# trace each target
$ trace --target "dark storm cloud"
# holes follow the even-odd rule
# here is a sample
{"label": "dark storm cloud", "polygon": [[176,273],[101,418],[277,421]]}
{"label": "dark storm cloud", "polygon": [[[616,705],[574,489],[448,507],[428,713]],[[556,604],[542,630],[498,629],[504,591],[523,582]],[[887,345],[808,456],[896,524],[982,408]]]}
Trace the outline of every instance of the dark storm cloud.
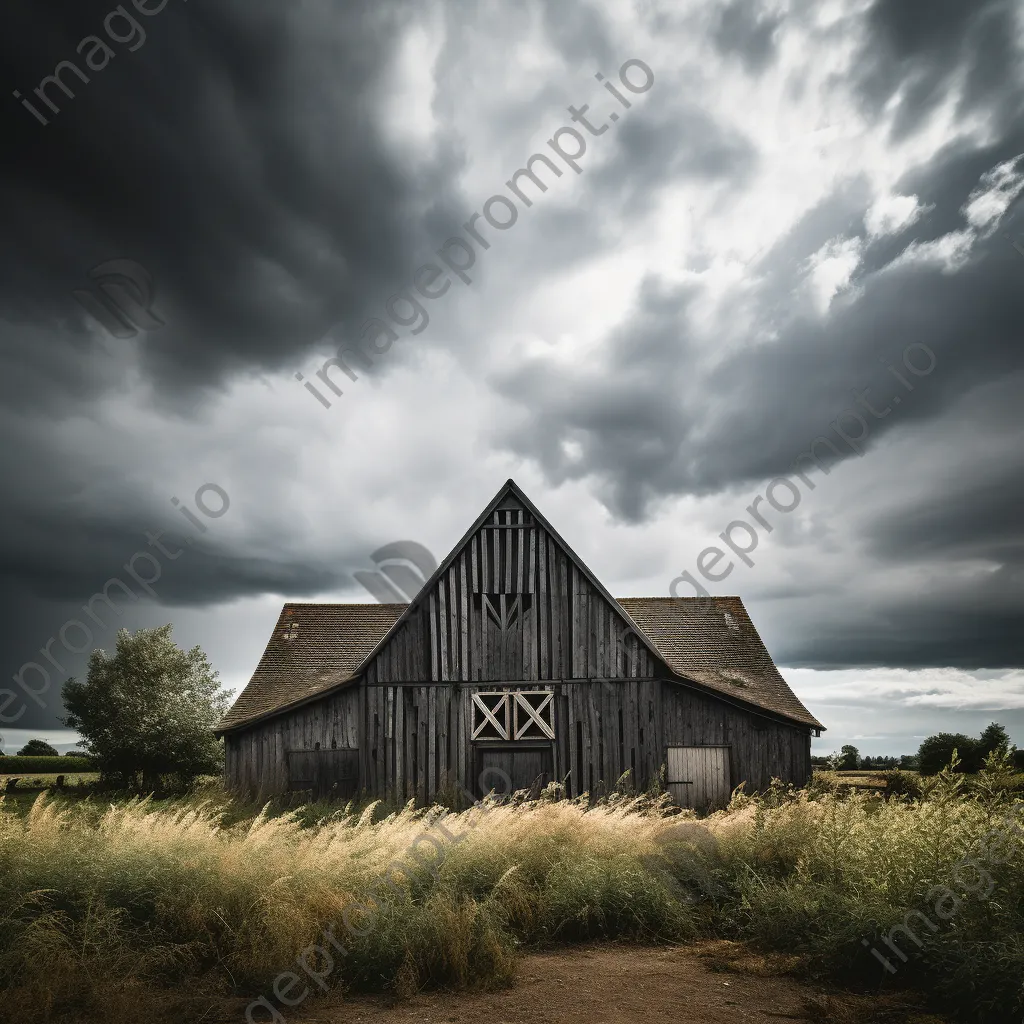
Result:
{"label": "dark storm cloud", "polygon": [[[862,221],[871,197],[865,181],[855,179],[810,212],[757,263],[757,275],[731,302],[741,323],[750,320],[762,341],[710,347],[694,313],[696,286],[666,286],[648,278],[635,309],[579,365],[555,378],[541,360],[506,372],[491,383],[514,403],[529,395],[529,413],[501,438],[509,449],[537,460],[552,483],[588,477],[614,516],[641,523],[664,498],[751,486],[751,496],[772,478],[784,474],[815,437],[827,433],[848,460],[861,458],[831,429],[842,410],[862,411],[870,430],[863,457],[870,460],[889,431],[943,424],[979,388],[1011,387],[1024,376],[1024,261],[999,233],[975,237],[967,264],[947,273],[937,261],[899,259],[906,250],[969,228],[963,208],[988,171],[1024,152],[1024,120],[1003,125],[998,141],[974,150],[959,140],[894,187],[902,195],[916,194],[924,211],[915,222],[893,235],[869,241]],[[937,574],[928,594],[909,593],[902,584],[870,597],[856,580],[829,599],[843,614],[833,619],[820,579],[793,577],[767,597],[788,607],[774,654],[782,663],[819,668],[867,665],[984,667],[1019,665],[1024,659],[1024,571],[1019,458],[975,460],[969,471],[968,438],[998,453],[1020,434],[1018,400],[991,400],[986,413],[948,441],[942,464],[931,461],[924,476],[909,465],[889,503],[868,517],[855,505],[845,514],[843,528],[866,554],[861,571],[889,572],[906,565],[951,566],[948,580]],[[850,301],[836,300],[826,318],[800,310],[808,257],[837,238],[859,242],[863,258],[850,283]],[[897,409],[892,400],[902,389],[882,363],[901,366],[901,355],[910,344],[925,344],[936,354],[936,368]],[[965,583],[951,568],[964,558],[991,566]],[[772,543],[828,546],[827,539],[789,536],[779,528]],[[874,409],[890,412],[877,420],[854,401],[865,387]],[[795,605],[810,592],[819,596],[794,618]],[[1002,227],[1020,226],[1019,210],[1004,215]]]}
{"label": "dark storm cloud", "polygon": [[[593,174],[595,209],[613,201],[622,216],[641,217],[657,202],[660,186],[685,180],[741,186],[758,164],[756,150],[748,140],[715,121],[697,105],[663,102],[638,110],[631,110],[629,116],[616,131],[612,155]],[[606,119],[597,100],[592,118],[598,128]]]}
{"label": "dark storm cloud", "polygon": [[724,54],[737,56],[751,73],[761,73],[775,57],[775,35],[783,19],[763,10],[759,11],[747,0],[735,0],[722,8],[718,24],[712,37],[716,46]]}
{"label": "dark storm cloud", "polygon": [[869,34],[858,62],[861,94],[873,112],[878,112],[903,88],[893,130],[898,139],[915,131],[936,106],[948,99],[951,88],[959,88],[963,76],[963,93],[957,117],[962,118],[983,108],[987,117],[1004,124],[1020,116],[1022,100],[1019,90],[1013,87],[1020,58],[1017,46],[1019,4],[1012,0],[877,0],[869,14]]}
{"label": "dark storm cloud", "polygon": [[[452,178],[460,160],[450,137],[414,162],[384,137],[379,109],[412,7],[395,2],[281,4],[264,0],[228,0],[212,4],[172,0],[149,18],[137,8],[157,9],[160,1],[123,5],[145,36],[108,17],[117,5],[101,0],[47,3],[13,0],[0,11],[0,36],[7,96],[3,109],[4,166],[0,173],[0,381],[4,506],[0,528],[0,648],[9,678],[108,579],[119,576],[144,596],[123,568],[137,550],[151,552],[144,530],[181,529],[165,479],[190,479],[169,445],[166,460],[155,460],[153,425],[140,430],[109,412],[118,401],[130,409],[151,383],[153,404],[174,407],[167,430],[202,421],[207,400],[233,376],[297,363],[330,326],[343,330],[369,315],[372,300],[389,295],[425,237],[430,242],[456,218]],[[246,542],[213,531],[177,561],[165,560],[155,590],[161,603],[202,605],[252,593],[312,594],[347,582],[343,556],[328,563],[248,529]],[[155,278],[155,309],[167,325],[124,343],[95,330],[71,293],[90,286],[89,268],[121,256],[140,262]],[[88,83],[66,65],[60,75],[72,97],[53,82],[43,88],[56,113],[34,92],[62,61],[74,61]],[[113,51],[105,67],[85,63],[99,43],[80,44],[91,35]],[[234,491],[238,506],[258,509],[266,496]],[[32,725],[52,724],[53,711],[32,706]],[[44,125],[10,93],[14,89],[48,117]],[[225,466],[246,460],[248,453],[224,451]]]}
{"label": "dark storm cloud", "polygon": [[808,607],[800,622],[813,624],[813,629],[798,630],[793,619],[772,648],[772,655],[779,664],[824,670],[832,669],[897,666],[904,668],[950,667],[967,669],[1020,667],[1023,653],[1021,635],[1022,608],[1020,603],[1021,579],[1017,577],[1014,604],[991,607],[989,580],[968,589],[956,588],[938,595],[917,594],[901,602],[867,604],[835,602],[845,610],[842,618],[833,620],[819,609]]}
{"label": "dark storm cloud", "polygon": [[[268,528],[250,530],[232,540],[224,528],[232,518],[231,497],[223,515],[205,519],[192,496],[180,503],[207,528],[204,535],[172,509],[145,508],[127,488],[120,504],[92,517],[39,503],[33,516],[11,516],[9,524],[19,543],[5,554],[5,570],[0,579],[0,601],[6,612],[0,619],[0,647],[9,672],[0,680],[0,726],[15,724],[19,728],[53,728],[61,714],[60,689],[67,676],[84,673],[91,648],[113,649],[118,628],[150,624],[156,602],[160,619],[172,619],[174,607],[210,607],[247,595],[273,593],[300,599],[353,586],[352,571],[365,566],[367,544],[360,549],[358,537],[349,538],[348,547],[327,557],[296,541],[295,535]],[[216,512],[222,507],[216,496],[207,494],[207,506]],[[244,495],[250,506],[259,496],[251,493]]]}
{"label": "dark storm cloud", "polygon": [[[22,327],[49,328],[47,337],[25,332],[22,351],[11,356],[64,361],[84,345],[84,319],[70,292],[88,285],[87,270],[106,259],[128,257],[144,265],[156,279],[156,306],[168,325],[140,340],[151,373],[164,382],[210,383],[239,368],[291,366],[336,321],[344,328],[365,317],[369,298],[394,285],[423,235],[423,223],[446,219],[456,158],[445,145],[412,167],[389,150],[374,113],[384,74],[393,62],[407,9],[396,3],[321,3],[295,7],[262,0],[231,0],[213,5],[173,0],[160,14],[144,19],[147,39],[135,52],[111,43],[116,55],[85,84],[67,70],[63,79],[74,85],[74,100],[50,88],[63,107],[44,127],[12,97],[5,106],[1,215],[5,225],[0,250],[4,270],[0,301],[6,319]],[[5,80],[27,97],[62,59],[86,64],[75,48],[83,37],[103,31],[107,0],[42,5],[20,0],[4,6]]]}
{"label": "dark storm cloud", "polygon": [[[511,400],[530,395],[531,418],[508,439],[516,453],[536,455],[554,480],[592,475],[605,482],[613,511],[635,521],[646,516],[650,499],[686,493],[705,494],[787,472],[792,461],[845,408],[858,408],[850,391],[868,388],[880,410],[898,387],[879,361],[898,362],[907,344],[924,343],[933,348],[942,367],[896,415],[874,421],[869,450],[891,429],[914,420],[936,417],[970,387],[1024,367],[1018,326],[1024,313],[1020,258],[998,235],[981,245],[971,265],[952,276],[921,264],[877,271],[853,282],[865,290],[859,300],[824,319],[808,316],[778,320],[779,341],[728,354],[709,367],[690,321],[691,287],[665,290],[649,285],[635,313],[610,336],[610,357],[554,379],[542,363],[529,364],[493,382]],[[780,261],[782,269],[754,294],[757,310],[783,313],[798,283],[796,262]],[[576,439],[583,447],[583,458],[573,463],[560,451],[563,439]],[[837,218],[813,215],[826,239]]]}

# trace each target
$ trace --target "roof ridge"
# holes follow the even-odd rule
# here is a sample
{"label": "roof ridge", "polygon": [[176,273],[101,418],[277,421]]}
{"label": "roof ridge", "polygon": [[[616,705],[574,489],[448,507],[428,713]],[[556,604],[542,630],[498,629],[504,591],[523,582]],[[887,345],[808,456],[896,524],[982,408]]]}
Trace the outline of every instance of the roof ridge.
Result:
{"label": "roof ridge", "polygon": [[386,607],[406,607],[409,602],[380,602],[372,600],[371,601],[349,602],[340,601],[336,602],[300,602],[290,601],[284,603],[283,608],[295,607],[304,608],[360,608],[365,607],[369,608]]}
{"label": "roof ridge", "polygon": [[[704,600],[704,597],[682,595],[678,596],[667,596],[663,595],[655,596],[648,596],[639,595],[635,596],[625,596],[616,598],[616,600],[675,601],[697,601]],[[741,595],[710,595],[712,600],[729,600],[742,601]]]}
{"label": "roof ridge", "polygon": [[[301,607],[306,608],[319,607],[323,608],[344,607],[407,607],[412,602],[379,602],[371,601],[346,601],[324,602],[286,601],[283,607]],[[616,601],[628,600],[661,601],[671,602],[678,601],[698,601],[704,599],[696,596],[668,596],[627,595],[615,597]],[[711,595],[711,600],[723,600],[742,601],[742,597],[738,595]]]}

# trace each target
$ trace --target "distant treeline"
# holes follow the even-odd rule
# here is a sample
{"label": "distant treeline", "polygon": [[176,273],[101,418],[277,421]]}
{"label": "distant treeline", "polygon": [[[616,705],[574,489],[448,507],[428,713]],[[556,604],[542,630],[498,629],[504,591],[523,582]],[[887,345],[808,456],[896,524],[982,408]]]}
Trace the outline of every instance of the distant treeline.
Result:
{"label": "distant treeline", "polygon": [[68,755],[64,756],[0,756],[0,775],[12,775],[70,774],[96,771],[93,762],[90,758],[80,755]]}
{"label": "distant treeline", "polygon": [[924,775],[935,775],[950,763],[955,752],[958,759],[957,772],[972,774],[980,771],[986,757],[994,751],[1004,751],[1010,755],[1017,770],[1024,771],[1024,752],[1011,743],[1005,728],[997,723],[991,723],[977,738],[962,734],[942,733],[927,737],[914,755],[887,756],[861,756],[854,745],[844,745],[839,753],[828,756],[812,756],[811,761],[814,767],[849,771],[856,770],[918,770]]}

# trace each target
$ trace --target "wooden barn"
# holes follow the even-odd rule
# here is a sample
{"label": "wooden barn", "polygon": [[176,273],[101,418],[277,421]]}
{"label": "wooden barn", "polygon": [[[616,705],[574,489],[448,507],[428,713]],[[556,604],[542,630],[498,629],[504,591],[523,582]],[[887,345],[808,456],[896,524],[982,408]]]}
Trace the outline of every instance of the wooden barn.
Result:
{"label": "wooden barn", "polygon": [[429,800],[457,789],[475,794],[496,787],[503,771],[517,790],[563,780],[569,795],[607,792],[627,770],[634,787],[646,788],[664,765],[666,786],[681,805],[700,808],[723,803],[741,781],[749,792],[765,788],[774,776],[801,786],[810,779],[810,735],[824,728],[799,701],[778,671],[738,598],[614,598],[510,479],[409,604],[286,604],[250,682],[216,730],[226,744],[226,783],[237,790],[268,795],[296,789]]}

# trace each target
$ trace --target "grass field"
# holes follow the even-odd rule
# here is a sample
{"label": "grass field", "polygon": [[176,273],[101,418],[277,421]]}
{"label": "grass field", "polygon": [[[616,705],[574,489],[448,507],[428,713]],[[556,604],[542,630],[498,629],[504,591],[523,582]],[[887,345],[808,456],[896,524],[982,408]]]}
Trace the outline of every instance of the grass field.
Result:
{"label": "grass field", "polygon": [[[346,811],[324,807],[263,815],[207,784],[205,794],[158,803],[40,794],[28,810],[0,800],[0,978],[6,1014],[23,1023],[243,1020],[239,1006],[260,996],[273,1002],[275,979],[306,950],[306,968],[322,974],[326,963],[312,948],[332,925],[346,946],[325,986],[406,993],[425,987],[503,984],[513,976],[519,951],[605,938],[673,944],[702,938],[737,941],[780,954],[801,972],[866,987],[914,985],[968,1022],[1018,1022],[1024,1014],[1024,828],[1009,833],[998,858],[977,853],[1020,803],[1012,779],[982,776],[964,793],[965,779],[925,780],[924,798],[882,800],[874,793],[847,792],[821,777],[801,793],[779,787],[757,799],[738,794],[728,809],[701,820],[619,794],[592,808],[579,800],[490,805],[448,816],[436,848],[421,842],[419,861],[409,852],[424,830],[424,809]],[[935,887],[948,887],[954,913],[926,931],[921,949],[896,932],[914,910],[928,910]],[[372,926],[353,939],[339,923],[359,902],[377,908]],[[961,879],[960,857],[973,853],[992,884],[982,899],[970,871]],[[888,953],[899,969],[890,978],[869,948]],[[408,866],[382,893],[378,884],[395,862]],[[905,963],[881,943],[888,934],[907,952]]]}
{"label": "grass field", "polygon": [[[815,769],[814,775],[821,778],[837,783],[863,789],[877,789],[884,790],[887,785],[884,771],[834,771]],[[919,777],[917,772],[906,772],[903,774]]]}
{"label": "grass field", "polygon": [[[26,815],[40,793],[55,785],[58,775],[56,773],[39,775],[0,775],[0,793],[4,798],[4,804],[8,809],[12,808],[18,813]],[[65,791],[68,799],[74,800],[83,798],[88,791],[84,788],[98,781],[99,775],[95,773],[65,773],[65,786],[70,788]],[[12,792],[5,792],[7,781],[12,778],[18,778],[17,788]]]}
{"label": "grass field", "polygon": [[18,778],[18,788],[31,789],[44,789],[55,784],[59,774],[64,774],[66,785],[78,785],[95,782],[99,777],[98,773],[71,772],[71,773],[47,773],[43,774],[25,773],[0,773],[0,791],[6,786],[8,780],[12,778]]}

